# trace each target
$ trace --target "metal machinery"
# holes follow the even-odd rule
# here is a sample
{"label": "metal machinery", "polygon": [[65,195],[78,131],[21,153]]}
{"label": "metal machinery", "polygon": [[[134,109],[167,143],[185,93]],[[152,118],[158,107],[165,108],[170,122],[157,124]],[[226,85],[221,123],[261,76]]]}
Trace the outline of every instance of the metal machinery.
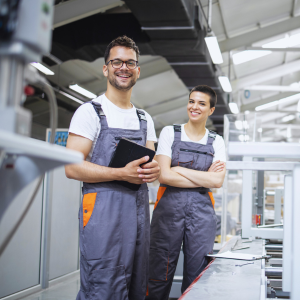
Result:
{"label": "metal machinery", "polygon": [[[36,180],[35,187],[27,199],[24,199],[24,209],[19,219],[10,231],[6,233],[0,247],[0,255],[2,254],[13,235],[21,223],[29,209],[44,177],[45,172],[49,172],[45,183],[49,188],[52,184],[52,176],[50,171],[57,167],[72,163],[80,163],[83,158],[81,153],[68,150],[62,147],[33,139],[28,137],[31,131],[31,113],[22,107],[25,97],[24,89],[28,89],[28,85],[32,84],[42,89],[47,96],[50,105],[51,117],[50,122],[52,133],[57,129],[57,106],[54,93],[50,85],[43,77],[39,75],[36,69],[29,65],[30,62],[39,62],[43,54],[49,53],[51,45],[51,37],[53,10],[53,0],[0,0],[0,180],[0,222],[6,210],[22,190],[29,184]],[[43,243],[41,285],[46,288],[48,283],[49,245],[49,222],[51,215],[51,195],[46,195]],[[54,143],[54,134],[52,134],[50,142]]]}
{"label": "metal machinery", "polygon": [[[257,133],[259,119],[255,116],[251,118],[241,114],[225,116],[224,124],[228,158],[226,166],[227,171],[242,171],[241,236],[235,236],[225,244],[226,232],[228,178],[224,181],[223,192],[222,225],[222,248],[212,261],[209,266],[194,282],[186,292],[179,299],[245,299],[288,298],[295,300],[300,298],[300,287],[298,282],[300,274],[300,260],[299,253],[300,203],[299,199],[300,191],[300,143],[285,143],[261,142],[261,137]],[[264,171],[285,171],[284,182],[284,189],[273,189],[273,193],[264,187]],[[274,224],[267,224],[264,212],[265,206],[265,197],[272,194],[274,198]],[[234,123],[241,118],[248,121],[248,127],[238,131]],[[246,254],[259,255],[262,259],[245,261],[239,259]],[[284,201],[283,223],[281,223],[281,199],[283,195]],[[217,258],[222,255],[232,256],[232,259]],[[247,141],[240,139],[241,135],[248,136]],[[258,181],[253,185],[254,177]]]}

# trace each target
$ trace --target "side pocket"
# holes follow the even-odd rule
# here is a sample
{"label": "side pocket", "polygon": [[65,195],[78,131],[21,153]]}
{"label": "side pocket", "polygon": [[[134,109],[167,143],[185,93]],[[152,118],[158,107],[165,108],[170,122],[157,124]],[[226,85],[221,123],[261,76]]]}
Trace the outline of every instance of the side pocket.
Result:
{"label": "side pocket", "polygon": [[157,195],[157,199],[155,203],[153,211],[154,209],[155,211],[155,209],[158,204],[158,203],[161,199],[163,195],[164,194],[167,187],[159,187]]}
{"label": "side pocket", "polygon": [[149,280],[158,281],[167,281],[168,275],[169,259],[169,255],[168,251],[161,249],[154,248],[150,248],[149,264],[150,264]]}
{"label": "side pocket", "polygon": [[212,192],[208,192],[210,199],[212,203],[213,208],[214,208],[215,202]]}
{"label": "side pocket", "polygon": [[117,300],[128,300],[128,295],[126,282],[125,271],[125,266],[121,265],[113,268],[107,268],[103,269],[93,270],[90,275],[90,281],[89,279],[91,285],[89,295],[89,299]]}
{"label": "side pocket", "polygon": [[83,209],[83,227],[85,227],[89,221],[93,211],[96,199],[97,193],[88,193],[83,196],[83,201],[82,205]]}

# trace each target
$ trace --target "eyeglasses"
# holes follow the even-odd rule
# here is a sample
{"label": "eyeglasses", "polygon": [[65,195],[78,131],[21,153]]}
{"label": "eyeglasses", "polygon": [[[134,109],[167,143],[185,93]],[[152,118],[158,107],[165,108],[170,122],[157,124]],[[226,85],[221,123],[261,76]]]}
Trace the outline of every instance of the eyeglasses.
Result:
{"label": "eyeglasses", "polygon": [[111,64],[114,69],[118,69],[122,68],[123,64],[125,63],[127,67],[127,68],[131,70],[136,69],[136,68],[138,65],[138,61],[132,60],[127,61],[123,61],[118,59],[114,59],[114,60],[107,61],[109,62],[105,65],[108,65],[111,61]]}

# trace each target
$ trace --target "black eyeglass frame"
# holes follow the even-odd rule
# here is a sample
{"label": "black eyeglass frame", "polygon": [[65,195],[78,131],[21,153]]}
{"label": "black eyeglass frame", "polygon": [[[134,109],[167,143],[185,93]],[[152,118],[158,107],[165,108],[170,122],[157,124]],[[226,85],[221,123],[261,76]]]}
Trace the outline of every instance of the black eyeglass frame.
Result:
{"label": "black eyeglass frame", "polygon": [[[115,68],[112,63],[111,64],[114,69],[121,69],[123,66],[125,62],[126,66],[129,70],[133,70],[137,68],[139,65],[138,66],[138,61],[134,60],[123,61],[119,59],[114,59],[109,61],[106,63],[107,67],[109,63],[114,61],[121,61],[122,63],[122,64],[119,68]],[[129,68],[127,64],[129,62],[135,62],[136,64],[135,68],[131,69]]]}

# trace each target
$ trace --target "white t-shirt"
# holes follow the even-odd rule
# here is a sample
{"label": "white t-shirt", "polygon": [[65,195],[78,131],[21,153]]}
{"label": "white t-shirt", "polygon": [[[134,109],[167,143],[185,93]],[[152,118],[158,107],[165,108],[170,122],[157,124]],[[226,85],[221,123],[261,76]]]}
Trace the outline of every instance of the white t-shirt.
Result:
{"label": "white t-shirt", "polygon": [[[91,104],[82,104],[76,111],[73,116],[70,124],[69,133],[71,133],[82,136],[89,139],[93,142],[92,149],[87,157],[87,161],[91,161],[92,154],[101,130],[101,126],[99,118],[94,108]],[[115,128],[138,130],[140,127],[140,123],[134,106],[130,109],[122,109],[117,106],[110,101],[103,93],[102,95],[94,99],[93,102],[101,103],[103,111],[106,116],[108,127]],[[147,141],[157,141],[156,134],[153,121],[151,117],[148,113],[144,111],[147,119]]]}
{"label": "white t-shirt", "polygon": [[[174,141],[174,127],[172,126],[165,126],[161,132],[159,139],[158,148],[156,154],[157,155],[165,155],[171,158],[172,160],[172,150],[171,148]],[[223,139],[220,135],[216,135],[216,137],[212,145],[214,149],[215,153],[213,158],[213,162],[217,161],[218,160],[225,162],[226,162],[225,144]],[[184,129],[185,124],[181,124],[181,140],[184,141],[190,142],[194,142],[195,141],[190,140],[186,133]],[[195,142],[201,144],[205,145],[207,144],[208,136],[209,131],[206,128],[206,132],[203,138],[199,141]]]}

